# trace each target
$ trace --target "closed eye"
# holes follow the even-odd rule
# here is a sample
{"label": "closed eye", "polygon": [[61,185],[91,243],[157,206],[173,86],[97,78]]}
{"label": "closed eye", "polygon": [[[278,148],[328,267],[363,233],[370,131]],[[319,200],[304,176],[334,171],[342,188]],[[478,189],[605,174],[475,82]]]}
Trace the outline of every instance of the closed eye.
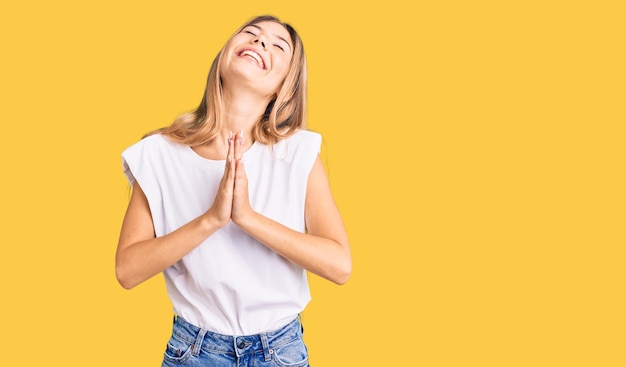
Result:
{"label": "closed eye", "polygon": [[285,51],[284,47],[280,46],[282,45],[277,44],[273,45],[275,46],[281,50],[281,51]]}
{"label": "closed eye", "polygon": [[253,32],[249,30],[245,30],[244,32],[250,34],[254,36],[255,36],[257,35]]}

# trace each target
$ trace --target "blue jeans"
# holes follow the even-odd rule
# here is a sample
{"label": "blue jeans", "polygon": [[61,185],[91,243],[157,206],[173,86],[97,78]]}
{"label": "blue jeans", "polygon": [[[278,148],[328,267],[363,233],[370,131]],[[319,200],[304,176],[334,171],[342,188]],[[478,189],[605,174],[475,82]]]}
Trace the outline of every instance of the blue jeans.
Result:
{"label": "blue jeans", "polygon": [[303,329],[299,317],[280,329],[275,331],[254,335],[234,337],[215,333],[205,330],[191,324],[180,317],[176,317],[174,322],[172,335],[166,347],[162,367],[183,366],[192,367],[308,367],[308,351],[302,339]]}

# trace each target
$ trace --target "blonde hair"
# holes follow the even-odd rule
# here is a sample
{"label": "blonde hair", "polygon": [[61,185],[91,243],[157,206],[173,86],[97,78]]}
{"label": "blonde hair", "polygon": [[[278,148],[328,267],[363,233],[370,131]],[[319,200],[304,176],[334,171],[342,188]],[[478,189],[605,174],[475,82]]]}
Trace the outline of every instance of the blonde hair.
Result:
{"label": "blonde hair", "polygon": [[[306,124],[306,61],[302,41],[294,28],[271,15],[266,15],[253,18],[240,27],[231,37],[239,33],[247,26],[267,21],[275,22],[282,25],[290,35],[294,50],[288,73],[281,87],[273,100],[269,103],[263,116],[253,129],[252,134],[253,139],[263,144],[271,145],[289,136],[301,128],[305,128]],[[208,76],[206,86],[202,100],[197,108],[178,117],[171,125],[146,134],[145,136],[160,133],[179,143],[194,146],[205,144],[218,135],[222,125],[221,113],[223,104],[222,95],[221,64],[224,50],[230,39],[213,60]]]}

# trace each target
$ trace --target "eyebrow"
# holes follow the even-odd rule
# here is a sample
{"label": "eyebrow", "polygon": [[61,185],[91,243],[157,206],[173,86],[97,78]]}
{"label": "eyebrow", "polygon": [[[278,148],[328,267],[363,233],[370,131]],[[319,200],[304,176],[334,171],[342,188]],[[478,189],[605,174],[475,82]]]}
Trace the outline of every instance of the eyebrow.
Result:
{"label": "eyebrow", "polygon": [[[290,49],[291,51],[292,47],[291,44],[286,39],[279,35],[275,34],[272,35],[274,36],[286,43]],[[263,30],[263,28],[256,24],[251,24],[247,26],[253,27],[261,31]]]}

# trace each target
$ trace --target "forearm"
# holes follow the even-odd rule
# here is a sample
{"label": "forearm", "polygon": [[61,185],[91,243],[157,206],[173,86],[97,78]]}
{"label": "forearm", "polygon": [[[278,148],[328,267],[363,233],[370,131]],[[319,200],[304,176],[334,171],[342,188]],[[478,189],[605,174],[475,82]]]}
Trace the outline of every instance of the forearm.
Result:
{"label": "forearm", "polygon": [[[116,256],[116,275],[121,285],[128,290],[158,274],[175,263],[198,246],[221,226],[216,222],[205,215],[195,219],[174,231],[164,236],[138,241],[127,246],[119,247]],[[126,240],[122,237],[119,242],[123,243]]]}
{"label": "forearm", "polygon": [[243,230],[266,246],[287,259],[313,273],[338,284],[346,283],[351,273],[351,255],[346,238],[329,238],[296,231],[258,213],[252,212],[245,220],[238,224]]}

